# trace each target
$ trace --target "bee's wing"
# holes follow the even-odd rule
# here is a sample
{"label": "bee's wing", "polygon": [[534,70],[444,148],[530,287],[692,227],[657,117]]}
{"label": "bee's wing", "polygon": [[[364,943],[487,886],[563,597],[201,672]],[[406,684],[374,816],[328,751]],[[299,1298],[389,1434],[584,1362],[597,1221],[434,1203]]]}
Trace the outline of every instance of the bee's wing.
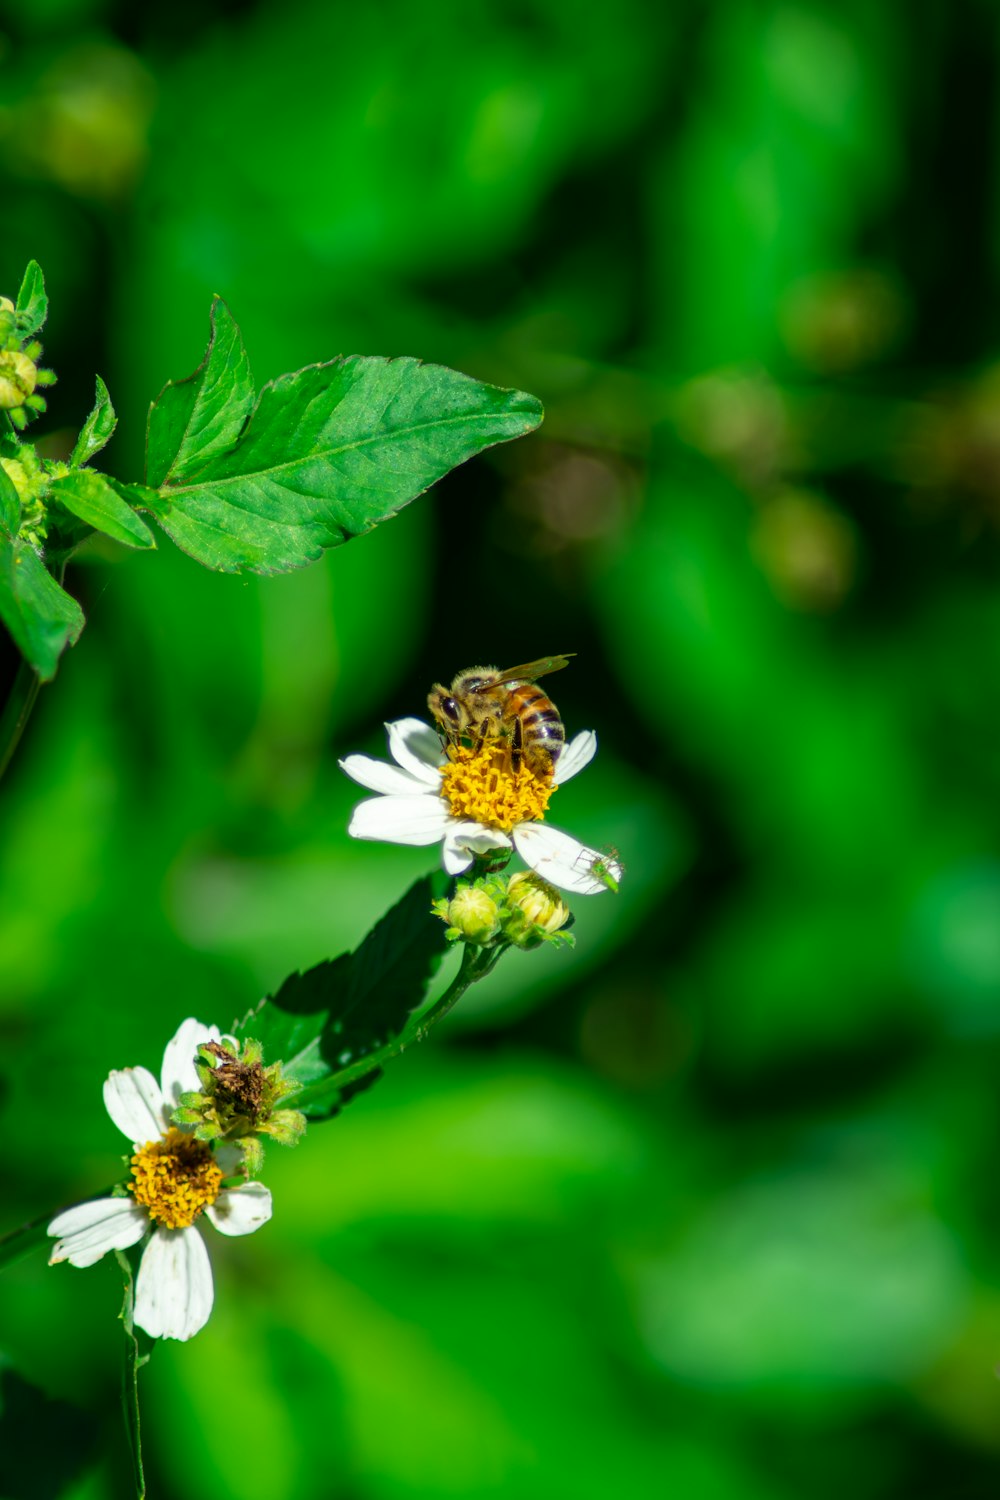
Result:
{"label": "bee's wing", "polygon": [[517,681],[534,681],[543,676],[564,668],[575,653],[569,653],[561,655],[546,657],[531,663],[511,668],[499,673],[493,681],[498,684]]}

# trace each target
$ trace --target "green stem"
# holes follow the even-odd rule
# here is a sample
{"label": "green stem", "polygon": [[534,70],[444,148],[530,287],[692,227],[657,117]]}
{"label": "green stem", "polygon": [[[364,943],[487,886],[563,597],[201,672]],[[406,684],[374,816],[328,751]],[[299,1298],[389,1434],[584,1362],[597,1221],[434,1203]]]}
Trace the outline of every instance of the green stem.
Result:
{"label": "green stem", "polygon": [[40,686],[39,676],[23,658],[20,663],[7,701],[0,718],[0,778],[4,774],[16,749],[35,703]]}
{"label": "green stem", "polygon": [[148,1362],[153,1342],[148,1336],[137,1332],[134,1323],[134,1255],[119,1250],[114,1252],[124,1275],[122,1318],[124,1337],[124,1347],[122,1377],[122,1406],[131,1460],[136,1500],[145,1500],[146,1492],[142,1458],[140,1412],[138,1390],[138,1374],[142,1367]]}
{"label": "green stem", "polygon": [[436,1024],[446,1016],[470,986],[490,973],[509,944],[500,942],[496,947],[489,949],[478,948],[469,944],[465,945],[459,972],[443,996],[425,1012],[416,1017],[414,1023],[404,1031],[397,1047],[398,1052],[412,1042],[423,1041]]}

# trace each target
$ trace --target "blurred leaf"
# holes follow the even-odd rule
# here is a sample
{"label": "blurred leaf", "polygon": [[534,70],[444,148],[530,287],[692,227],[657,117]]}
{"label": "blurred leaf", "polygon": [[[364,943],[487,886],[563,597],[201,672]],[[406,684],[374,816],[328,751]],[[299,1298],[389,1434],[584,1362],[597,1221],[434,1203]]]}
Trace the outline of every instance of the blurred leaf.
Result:
{"label": "blurred leaf", "polygon": [[[542,419],[540,403],[526,393],[487,386],[456,372],[408,358],[346,357],[284,376],[265,387],[241,436],[248,391],[238,382],[235,405],[226,405],[227,365],[217,372],[210,350],[203,381],[182,397],[170,395],[164,424],[151,416],[152,476],[168,471],[161,493],[173,503],[160,522],[176,544],[205,566],[225,571],[281,572],[317,559],[323,548],[338,545],[383,521],[458,464],[487,447],[531,431]],[[209,431],[208,462],[184,422],[191,428],[204,421]],[[166,457],[175,438],[179,444],[170,462],[178,464],[176,482]]]}
{"label": "blurred leaf", "polygon": [[223,299],[215,297],[210,312],[210,341],[201,365],[185,380],[169,382],[150,407],[147,431],[146,480],[153,487],[181,483],[205,468],[209,460],[235,447],[253,408],[255,393],[248,359],[239,329]]}
{"label": "blurred leaf", "polygon": [[149,528],[106,478],[96,470],[76,469],[68,474],[52,479],[48,486],[49,494],[71,513],[98,531],[127,546],[155,549],[155,538]]}
{"label": "blurred leaf", "polygon": [[289,1102],[315,1121],[330,1118],[361,1088],[375,1081],[378,1069],[374,1062],[370,1072],[357,1072],[359,1063],[394,1040],[426,997],[427,986],[447,948],[443,930],[430,913],[431,902],[440,891],[441,879],[429,876],[417,882],[377,924],[354,953],[323,962],[304,973],[290,975],[276,993],[240,1023],[236,1034],[260,1040],[267,1062],[283,1060],[287,1076],[301,1083],[304,1089]]}
{"label": "blurred leaf", "polygon": [[18,330],[22,337],[27,337],[39,331],[46,319],[48,307],[43,275],[40,267],[36,261],[31,260],[28,265],[21,285],[16,304]]}
{"label": "blurred leaf", "polygon": [[96,378],[96,395],[94,407],[84,423],[70,459],[70,467],[77,468],[83,465],[106,445],[114,431],[117,421],[108,391],[99,374]]}
{"label": "blurred leaf", "polygon": [[926,1207],[922,1182],[911,1182],[893,1161],[863,1164],[848,1157],[845,1161],[769,1166],[766,1176],[740,1184],[714,1202],[662,1257],[640,1261],[635,1269],[638,1322],[652,1355],[676,1378],[698,1386],[739,1390],[743,1397],[785,1408],[792,1402],[815,1402],[905,1376],[928,1366],[946,1345],[962,1313],[969,1275],[958,1246],[944,1224]]}
{"label": "blurred leaf", "polygon": [[60,587],[32,547],[24,541],[0,536],[0,616],[22,655],[46,682],[54,676],[62,650],[77,640],[85,622],[79,603]]}
{"label": "blurred leaf", "polygon": [[0,1452],[2,1456],[0,1491],[4,1500],[56,1500],[66,1494],[88,1464],[94,1446],[95,1426],[93,1414],[62,1400],[52,1400],[6,1365],[0,1368]]}

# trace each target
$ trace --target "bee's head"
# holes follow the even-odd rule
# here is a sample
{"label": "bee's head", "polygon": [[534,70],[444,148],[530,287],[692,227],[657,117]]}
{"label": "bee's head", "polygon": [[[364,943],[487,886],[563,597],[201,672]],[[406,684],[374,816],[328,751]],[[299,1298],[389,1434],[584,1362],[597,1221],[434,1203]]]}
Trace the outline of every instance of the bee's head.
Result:
{"label": "bee's head", "polygon": [[433,717],[447,730],[453,732],[462,728],[465,716],[460,704],[453,692],[436,683],[428,696],[428,707]]}

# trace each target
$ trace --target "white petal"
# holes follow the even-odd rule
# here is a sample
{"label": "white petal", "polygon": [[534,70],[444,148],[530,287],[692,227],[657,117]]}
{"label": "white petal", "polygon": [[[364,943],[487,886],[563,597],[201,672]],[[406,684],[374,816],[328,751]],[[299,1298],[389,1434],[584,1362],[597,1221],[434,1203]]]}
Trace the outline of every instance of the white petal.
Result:
{"label": "white petal", "polygon": [[424,845],[436,842],[444,837],[450,822],[450,818],[445,803],[436,795],[426,793],[412,796],[377,797],[360,803],[354,810],[348,829],[349,835],[362,839],[375,839],[410,845]]}
{"label": "white petal", "polygon": [[159,1139],[167,1126],[160,1086],[150,1072],[141,1066],[111,1072],[103,1087],[104,1104],[112,1120],[122,1133],[136,1145]]}
{"label": "white petal", "polygon": [[441,740],[436,731],[420,720],[413,718],[405,718],[386,724],[390,753],[397,764],[414,776],[424,785],[436,787],[440,784],[440,767],[444,757]]}
{"label": "white petal", "polygon": [[148,1227],[148,1215],[130,1198],[107,1198],[83,1203],[58,1214],[47,1227],[47,1234],[60,1237],[50,1256],[50,1264],[68,1260],[73,1266],[84,1267],[94,1264],[109,1250],[124,1249],[138,1242]]}
{"label": "white petal", "polygon": [[259,1182],[249,1182],[238,1187],[220,1192],[214,1204],[206,1208],[205,1213],[218,1231],[230,1237],[242,1236],[253,1232],[270,1219],[272,1212],[271,1192]]}
{"label": "white petal", "polygon": [[592,872],[596,864],[603,864],[617,882],[623,871],[618,861],[586,846],[565,833],[542,823],[521,824],[513,833],[514,847],[528,865],[545,879],[562,889],[580,894],[596,894],[609,889],[607,881],[597,878]]}
{"label": "white petal", "polygon": [[203,1042],[220,1040],[219,1027],[206,1025],[193,1018],[189,1018],[182,1022],[174,1036],[165,1048],[161,1073],[161,1085],[164,1098],[164,1107],[168,1114],[178,1104],[180,1093],[200,1091],[201,1086],[195,1066],[196,1048]]}
{"label": "white petal", "polygon": [[504,847],[511,848],[511,839],[499,830],[491,829],[477,822],[461,822],[452,824],[447,831],[442,852],[443,864],[447,874],[454,875],[460,874],[470,866],[473,854]]}
{"label": "white petal", "polygon": [[558,785],[565,783],[588,765],[596,753],[597,743],[596,734],[591,729],[579,733],[563,748],[558,757],[554,771],[553,780]]}
{"label": "white petal", "polygon": [[174,1230],[157,1228],[143,1254],[136,1284],[134,1319],[137,1324],[153,1337],[187,1340],[204,1326],[211,1311],[214,1293],[211,1267],[206,1246],[198,1229],[190,1227]]}
{"label": "white petal", "polygon": [[441,781],[438,773],[434,772],[418,778],[400,767],[362,754],[352,754],[338,761],[341,769],[356,782],[370,790],[386,795],[403,795],[416,793],[430,786],[430,776],[432,775],[435,790]]}
{"label": "white petal", "polygon": [[213,1151],[214,1160],[223,1173],[224,1178],[233,1177],[240,1173],[243,1167],[244,1154],[242,1148],[237,1144],[230,1142],[219,1146]]}

